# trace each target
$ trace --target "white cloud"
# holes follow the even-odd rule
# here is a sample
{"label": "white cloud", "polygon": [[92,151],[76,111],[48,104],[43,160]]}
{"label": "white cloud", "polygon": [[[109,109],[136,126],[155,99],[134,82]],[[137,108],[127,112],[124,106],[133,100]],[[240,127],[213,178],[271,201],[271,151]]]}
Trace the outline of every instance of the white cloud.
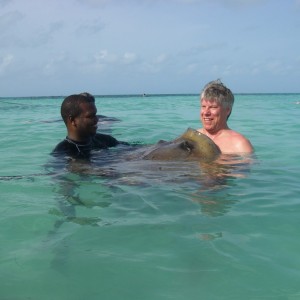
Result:
{"label": "white cloud", "polygon": [[12,63],[14,59],[14,56],[12,54],[8,54],[6,55],[1,58],[0,59],[0,74],[4,74],[7,70],[8,68]]}
{"label": "white cloud", "polygon": [[276,1],[276,5],[269,0],[89,0],[43,1],[36,0],[22,1],[0,0],[0,69],[1,75],[0,88],[2,93],[15,93],[13,87],[18,83],[20,95],[24,90],[24,76],[28,81],[27,90],[37,94],[37,81],[42,95],[45,88],[56,93],[57,83],[63,91],[66,85],[77,89],[78,81],[83,87],[88,84],[93,90],[99,87],[99,77],[108,94],[111,81],[111,91],[121,93],[128,85],[114,84],[118,80],[125,82],[124,78],[129,79],[136,78],[132,86],[141,86],[154,92],[174,81],[178,80],[178,84],[170,85],[170,92],[184,90],[198,88],[197,78],[209,79],[223,76],[241,81],[256,74],[263,77],[270,83],[274,77],[281,76],[283,82],[292,87],[291,81],[300,71],[298,50],[300,45],[299,38],[299,10],[294,8],[297,4],[300,10],[300,0],[293,0],[288,2]]}
{"label": "white cloud", "polygon": [[153,63],[154,64],[161,64],[165,62],[166,62],[167,58],[168,58],[166,54],[162,54],[158,55],[158,56],[154,58]]}
{"label": "white cloud", "polygon": [[164,68],[166,64],[169,60],[168,56],[165,54],[161,54],[157,56],[150,60],[146,60],[142,62],[140,66],[142,71],[146,73],[159,73]]}
{"label": "white cloud", "polygon": [[137,55],[134,53],[126,52],[123,56],[122,58],[122,62],[125,64],[131,64],[136,62],[137,60]]}
{"label": "white cloud", "polygon": [[65,63],[68,59],[67,55],[65,53],[61,53],[56,55],[55,56],[55,57],[49,59],[44,68],[43,71],[44,74],[49,76],[57,74],[59,71],[60,73],[61,65]]}
{"label": "white cloud", "polygon": [[122,64],[123,65],[130,65],[135,63],[138,61],[138,57],[136,53],[130,52],[126,52],[123,54],[119,55],[108,51],[108,50],[104,49],[93,55],[94,61],[93,59],[92,65],[97,66],[101,68],[105,67],[105,66]]}
{"label": "white cloud", "polygon": [[94,55],[94,57],[96,61],[96,63],[101,64],[108,64],[115,63],[117,61],[118,57],[113,53],[109,53],[108,50],[102,50],[100,51]]}
{"label": "white cloud", "polygon": [[198,71],[199,71],[200,67],[199,69],[199,64],[197,63],[191,63],[189,64],[185,66],[184,66],[182,70],[179,70],[179,73],[182,74],[183,74],[187,75],[192,74]]}

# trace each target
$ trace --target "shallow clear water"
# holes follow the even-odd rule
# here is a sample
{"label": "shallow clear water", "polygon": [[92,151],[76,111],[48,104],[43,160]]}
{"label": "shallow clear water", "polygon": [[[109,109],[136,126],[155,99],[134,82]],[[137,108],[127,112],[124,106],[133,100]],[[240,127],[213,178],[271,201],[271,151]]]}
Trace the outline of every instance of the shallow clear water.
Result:
{"label": "shallow clear water", "polygon": [[[238,165],[223,169],[203,168],[187,162],[182,165],[147,162],[140,164],[117,163],[112,167],[118,176],[77,175],[64,170],[50,175],[44,166],[49,162],[51,149],[65,136],[65,128],[59,114],[62,98],[16,98],[0,99],[1,156],[0,167],[0,227],[0,299],[174,299],[300,299],[300,292],[299,185],[300,171],[299,162],[300,94],[252,95],[237,95],[229,126],[248,136],[255,148],[255,160],[248,168]],[[100,131],[111,134],[120,140],[145,144],[154,143],[161,139],[170,140],[180,135],[187,127],[200,128],[198,95],[171,95],[140,97],[97,97],[98,113],[120,119],[120,121],[101,125]]]}

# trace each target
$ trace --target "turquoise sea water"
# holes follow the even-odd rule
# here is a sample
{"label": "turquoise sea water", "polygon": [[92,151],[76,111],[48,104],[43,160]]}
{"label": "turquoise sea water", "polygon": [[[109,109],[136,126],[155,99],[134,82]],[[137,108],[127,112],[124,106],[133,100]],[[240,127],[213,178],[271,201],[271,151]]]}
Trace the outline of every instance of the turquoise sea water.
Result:
{"label": "turquoise sea water", "polygon": [[[299,191],[300,165],[299,151],[300,113],[300,94],[249,94],[237,96],[229,123],[230,127],[246,135],[255,147],[255,157],[248,167],[237,164],[222,169],[213,167],[203,168],[190,163],[175,164],[146,162],[133,164],[115,163],[108,171],[117,172],[118,176],[80,175],[63,170],[49,174],[45,166],[49,162],[51,149],[66,135],[64,124],[60,119],[61,97],[43,98],[0,98],[1,153],[0,170],[0,300],[97,299],[141,299],[145,300],[180,299],[264,299],[293,300],[300,299],[300,241],[299,237],[300,219]],[[98,113],[119,119],[121,121],[101,124],[98,130],[112,135],[120,140],[145,144],[154,143],[161,139],[170,140],[180,135],[187,127],[200,128],[198,95],[158,95],[143,97],[136,96],[96,97]]]}

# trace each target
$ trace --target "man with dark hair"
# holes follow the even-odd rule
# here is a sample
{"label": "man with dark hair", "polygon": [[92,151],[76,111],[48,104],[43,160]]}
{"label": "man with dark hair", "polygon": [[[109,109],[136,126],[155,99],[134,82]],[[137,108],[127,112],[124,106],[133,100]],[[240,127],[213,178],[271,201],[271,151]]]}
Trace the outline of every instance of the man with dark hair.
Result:
{"label": "man with dark hair", "polygon": [[80,94],[76,94],[66,97],[62,103],[61,108],[61,115],[66,126],[67,130],[67,137],[55,147],[52,153],[54,155],[64,155],[73,158],[89,158],[91,150],[106,149],[110,147],[113,147],[119,144],[127,144],[119,141],[110,135],[97,133],[98,122],[97,109],[95,103],[95,99],[90,93],[82,93]]}

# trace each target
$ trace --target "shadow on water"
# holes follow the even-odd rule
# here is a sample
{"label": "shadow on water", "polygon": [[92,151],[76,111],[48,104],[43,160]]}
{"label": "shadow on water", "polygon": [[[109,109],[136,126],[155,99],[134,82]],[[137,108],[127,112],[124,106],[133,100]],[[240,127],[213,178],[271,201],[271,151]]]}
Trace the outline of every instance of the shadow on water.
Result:
{"label": "shadow on water", "polygon": [[128,160],[128,154],[140,149],[141,145],[131,146],[122,145],[115,148],[94,151],[90,160],[75,160],[62,157],[51,157],[45,168],[45,172],[41,173],[26,175],[1,176],[0,181],[21,180],[34,181],[36,177],[45,176],[51,177],[56,189],[58,207],[48,212],[60,218],[54,226],[54,231],[58,230],[60,226],[66,222],[71,222],[83,225],[101,226],[101,219],[97,217],[79,218],[76,213],[76,207],[82,206],[88,208],[109,206],[111,202],[82,199],[77,191],[83,184],[98,181],[100,185],[107,187],[113,194],[116,189],[120,189],[124,186],[130,186],[139,188],[148,187],[162,188],[173,187],[190,191],[190,199],[201,206],[202,213],[211,216],[222,215],[229,211],[236,200],[230,200],[225,192],[228,187],[234,185],[234,181],[239,178],[245,178],[249,174],[252,164],[256,161],[254,157],[243,157],[236,155],[223,155],[215,161],[211,162],[191,161],[157,161],[138,159]]}
{"label": "shadow on water", "polygon": [[[128,155],[143,148],[143,145],[128,146],[122,145],[113,148],[93,151],[89,160],[76,160],[63,157],[51,157],[45,168],[45,174],[34,174],[27,176],[3,176],[0,180],[17,180],[21,179],[34,180],[35,176],[46,175],[51,176],[56,195],[57,207],[49,210],[49,214],[57,217],[52,229],[49,231],[46,243],[53,245],[53,256],[52,267],[60,272],[64,272],[64,264],[67,260],[68,252],[68,244],[63,230],[60,230],[64,224],[72,224],[92,226],[105,226],[113,224],[100,218],[99,211],[91,208],[107,208],[114,204],[114,195],[120,195],[128,186],[138,190],[145,188],[155,191],[159,195],[161,189],[162,198],[157,201],[163,201],[163,191],[175,190],[179,193],[187,193],[189,200],[200,205],[201,211],[204,215],[213,217],[226,214],[235,203],[226,193],[226,189],[234,184],[235,179],[247,177],[254,159],[250,157],[246,157],[223,155],[213,162],[191,161],[158,161],[138,159],[128,159]],[[87,195],[90,185],[104,187],[109,195],[105,199],[105,191],[101,194],[101,198]],[[92,211],[96,216],[89,213],[83,216],[79,213],[83,208]],[[150,208],[155,209],[155,204],[145,199],[144,204]],[[211,236],[204,236],[205,239],[216,238]],[[88,187],[83,193],[79,191]]]}
{"label": "shadow on water", "polygon": [[201,206],[203,214],[211,216],[215,216],[225,214],[230,208],[234,204],[234,200],[230,200],[224,191],[230,186],[234,185],[234,180],[240,178],[245,178],[249,174],[251,166],[254,162],[254,157],[243,157],[235,155],[223,155],[217,160],[211,163],[195,161],[157,161],[138,159],[134,159],[128,160],[128,154],[136,151],[137,146],[125,146],[123,145],[114,149],[95,151],[89,161],[83,160],[66,160],[63,158],[53,158],[47,168],[50,174],[60,174],[52,177],[56,182],[59,197],[58,206],[58,210],[53,210],[51,213],[61,216],[64,220],[59,221],[55,227],[57,229],[65,222],[72,222],[83,225],[99,226],[102,222],[100,218],[79,218],[76,214],[76,207],[81,206],[92,208],[96,206],[103,207],[109,206],[111,202],[101,201],[83,200],[76,191],[85,183],[95,182],[100,179],[99,184],[111,190],[112,194],[117,190],[125,186],[129,186],[139,188],[154,187],[155,189],[178,188],[182,190],[186,189],[190,191],[190,198]]}
{"label": "shadow on water", "polygon": [[199,169],[201,171],[199,175],[199,189],[191,196],[193,201],[197,203],[201,206],[202,214],[213,217],[223,215],[229,212],[231,207],[237,202],[236,197],[231,198],[229,193],[225,191],[235,185],[235,180],[245,178],[248,176],[251,170],[251,165],[257,162],[253,154],[249,156],[230,155],[222,155],[218,160],[210,164],[200,164]]}

